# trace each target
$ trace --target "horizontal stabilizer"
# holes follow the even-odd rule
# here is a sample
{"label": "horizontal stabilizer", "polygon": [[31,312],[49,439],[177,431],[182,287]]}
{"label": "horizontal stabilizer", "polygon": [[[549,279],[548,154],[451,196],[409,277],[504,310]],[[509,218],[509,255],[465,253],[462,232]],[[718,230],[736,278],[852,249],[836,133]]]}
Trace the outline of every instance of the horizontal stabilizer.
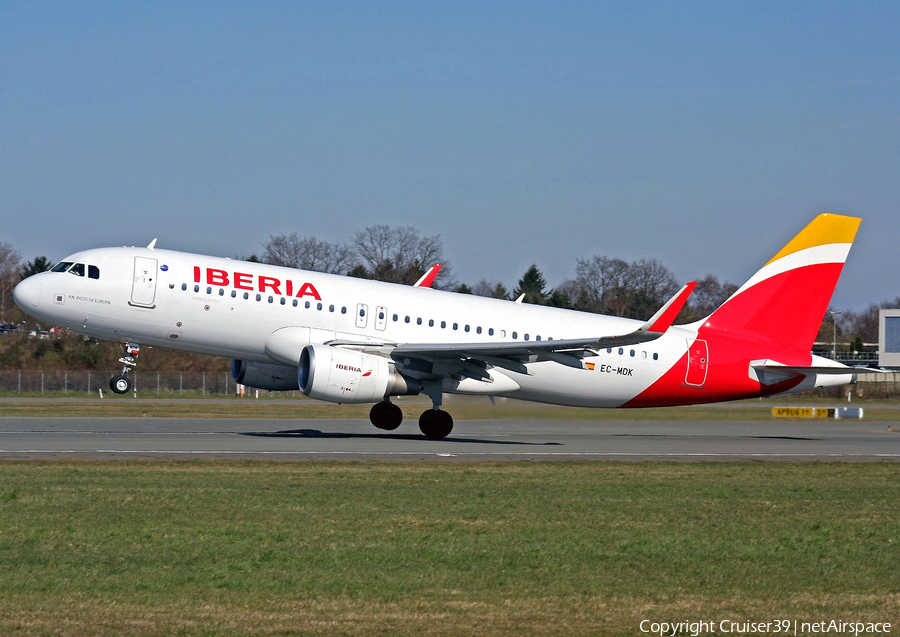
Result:
{"label": "horizontal stabilizer", "polygon": [[751,376],[755,375],[760,382],[766,385],[771,385],[785,380],[789,378],[799,377],[826,376],[853,375],[862,371],[871,371],[866,367],[849,367],[837,363],[833,365],[797,366],[783,365],[771,360],[763,360],[761,361],[752,361],[750,365],[751,371]]}

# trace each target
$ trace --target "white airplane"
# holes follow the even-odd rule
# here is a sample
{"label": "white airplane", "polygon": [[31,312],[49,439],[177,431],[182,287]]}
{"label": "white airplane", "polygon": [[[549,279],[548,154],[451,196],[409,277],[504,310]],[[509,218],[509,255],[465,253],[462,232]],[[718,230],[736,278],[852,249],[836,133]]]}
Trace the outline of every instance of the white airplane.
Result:
{"label": "white airplane", "polygon": [[272,390],[302,390],[307,396],[338,403],[375,403],[369,415],[374,426],[391,431],[400,425],[402,413],[390,397],[425,393],[434,405],[420,416],[419,427],[426,437],[440,440],[452,432],[452,416],[440,409],[444,393],[479,394],[571,406],[620,408],[697,404],[789,393],[853,382],[853,369],[809,353],[861,220],[825,213],[817,217],[710,316],[688,325],[671,325],[696,283],[687,284],[647,322],[433,290],[426,285],[406,286],[154,248],[156,239],[147,247],[100,248],[72,254],[47,272],[24,279],[14,290],[15,302],[30,316],[67,329],[124,343],[123,371],[109,382],[115,392],[126,393],[141,344],[232,358],[234,380],[250,387]]}

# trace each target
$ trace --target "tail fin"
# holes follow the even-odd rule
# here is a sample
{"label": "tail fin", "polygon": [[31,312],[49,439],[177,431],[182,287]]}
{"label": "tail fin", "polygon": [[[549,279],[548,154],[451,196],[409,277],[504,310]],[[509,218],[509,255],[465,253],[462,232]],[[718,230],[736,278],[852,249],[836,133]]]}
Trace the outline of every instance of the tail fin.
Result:
{"label": "tail fin", "polygon": [[831,214],[821,214],[799,233],[704,322],[707,327],[718,331],[743,332],[743,336],[777,343],[797,351],[808,353],[812,347],[861,220],[857,218]]}

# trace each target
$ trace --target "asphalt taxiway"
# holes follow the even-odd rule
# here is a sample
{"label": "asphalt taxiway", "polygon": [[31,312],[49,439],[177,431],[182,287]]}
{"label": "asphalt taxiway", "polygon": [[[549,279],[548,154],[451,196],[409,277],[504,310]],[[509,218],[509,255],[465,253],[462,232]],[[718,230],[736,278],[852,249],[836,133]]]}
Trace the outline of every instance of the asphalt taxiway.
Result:
{"label": "asphalt taxiway", "polygon": [[0,459],[49,458],[175,458],[420,460],[553,460],[802,461],[900,461],[900,433],[889,431],[893,423],[852,420],[716,422],[507,420],[459,420],[447,440],[433,441],[422,437],[414,420],[404,422],[396,432],[378,431],[367,420],[299,420],[123,418],[28,418],[0,417]]}

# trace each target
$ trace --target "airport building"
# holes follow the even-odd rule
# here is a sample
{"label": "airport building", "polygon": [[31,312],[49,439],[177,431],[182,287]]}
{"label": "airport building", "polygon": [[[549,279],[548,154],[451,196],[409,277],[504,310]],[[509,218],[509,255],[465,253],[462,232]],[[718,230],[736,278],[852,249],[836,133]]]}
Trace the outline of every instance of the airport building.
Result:
{"label": "airport building", "polygon": [[900,309],[881,309],[879,315],[879,365],[882,367],[895,367],[900,368]]}

